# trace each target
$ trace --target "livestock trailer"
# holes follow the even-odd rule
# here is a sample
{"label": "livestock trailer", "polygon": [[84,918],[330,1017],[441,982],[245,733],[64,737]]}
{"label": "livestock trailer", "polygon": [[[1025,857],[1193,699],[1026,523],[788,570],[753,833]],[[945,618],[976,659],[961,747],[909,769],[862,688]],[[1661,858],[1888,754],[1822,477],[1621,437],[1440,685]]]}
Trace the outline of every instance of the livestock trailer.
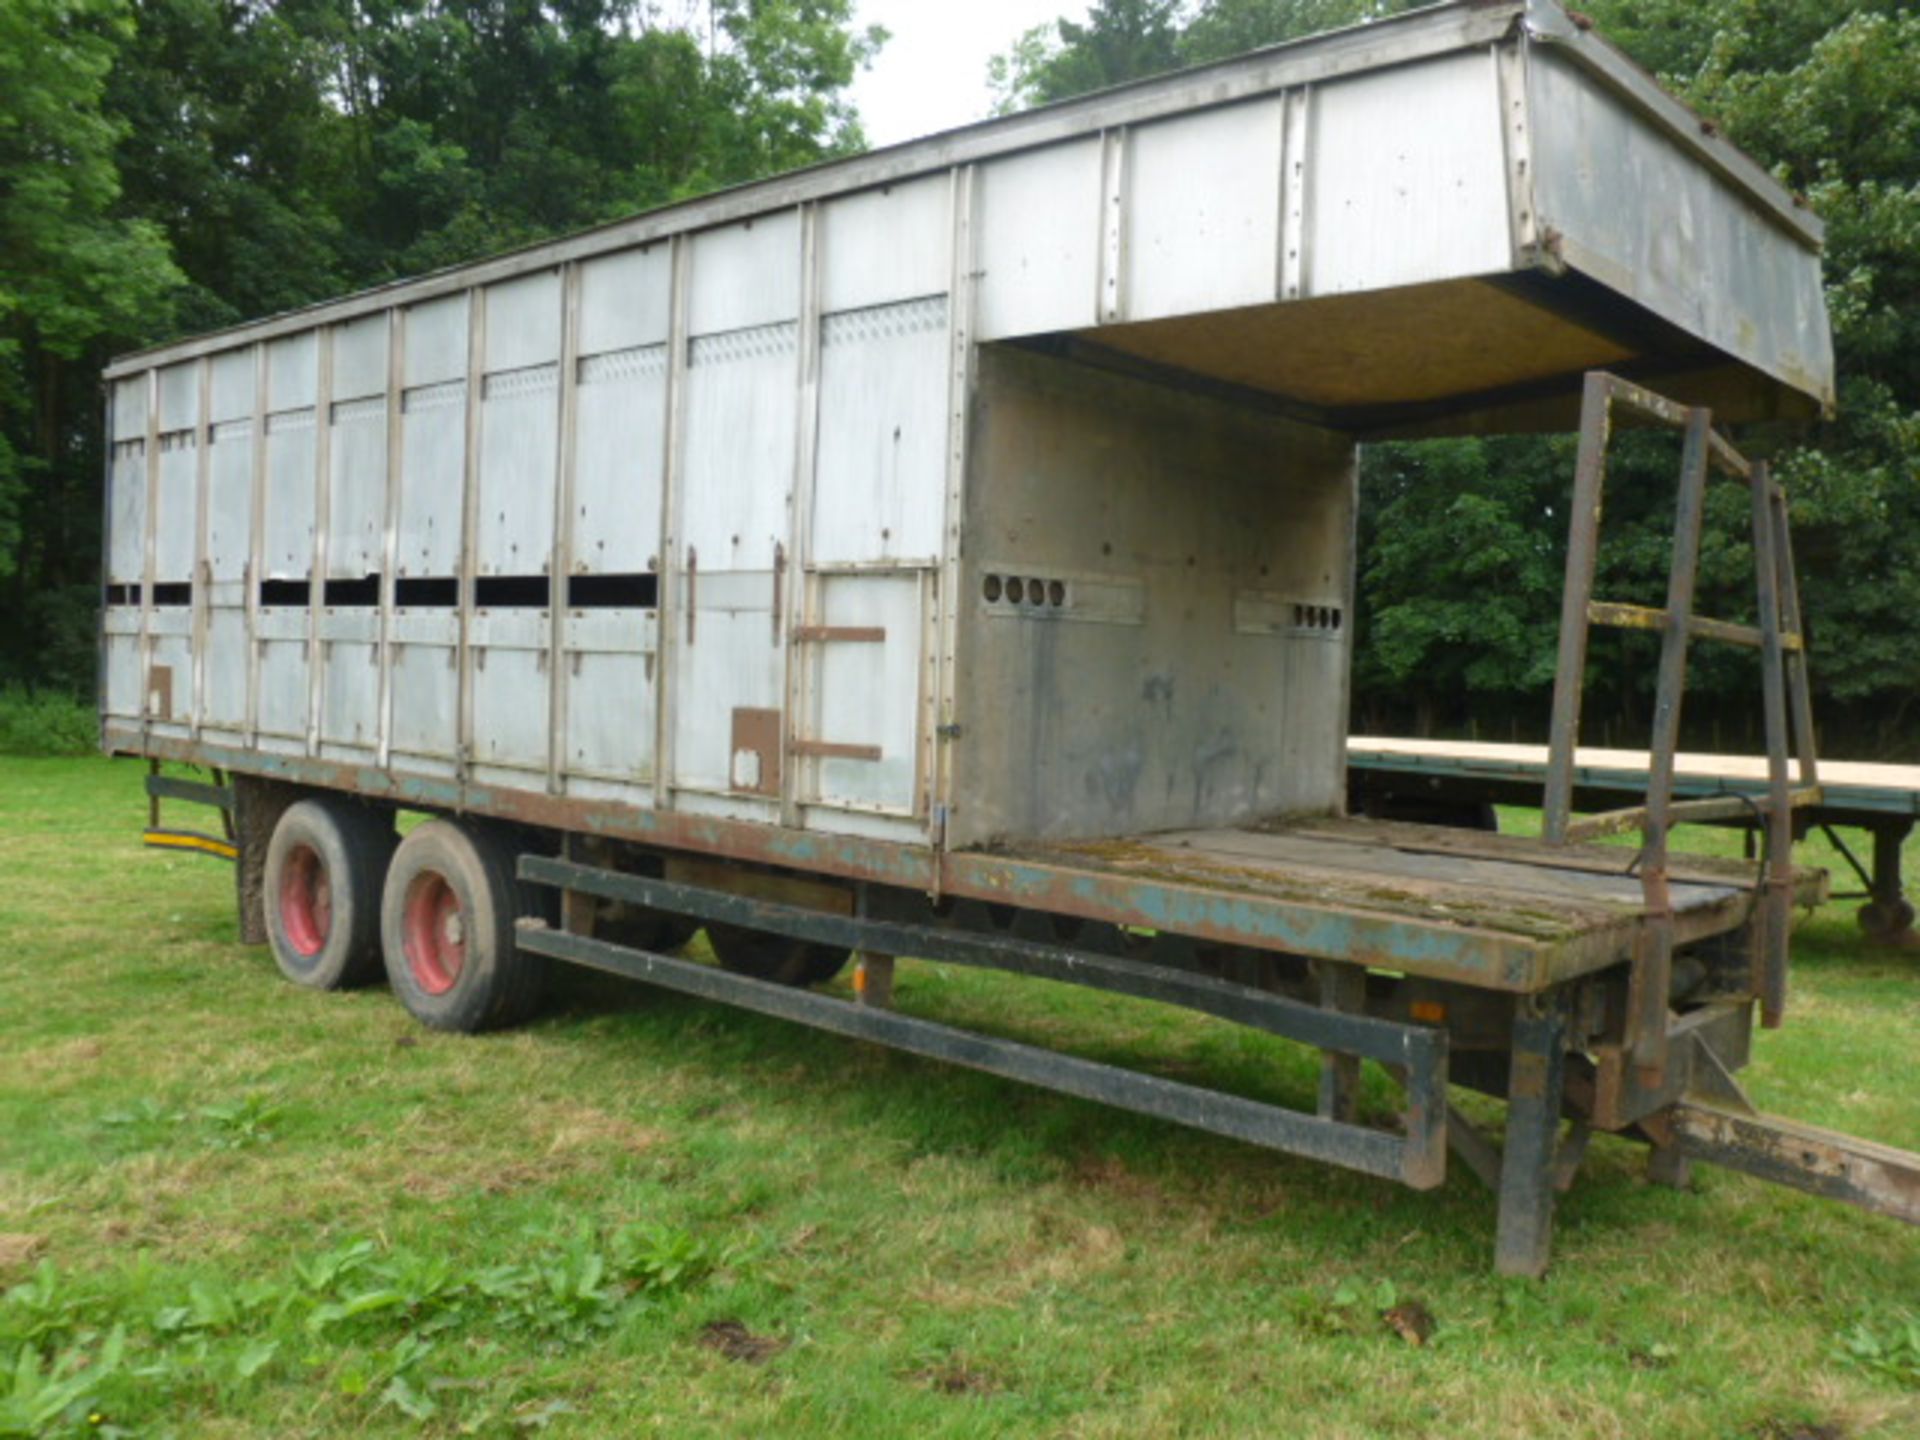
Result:
{"label": "livestock trailer", "polygon": [[[107,371],[110,445],[101,700],[105,749],[223,771],[211,792],[156,774],[154,792],[231,801],[243,927],[296,983],[332,988],[380,973],[427,1024],[473,1030],[527,1015],[549,960],[575,961],[1431,1188],[1451,1150],[1499,1193],[1497,1263],[1534,1274],[1546,1265],[1552,1202],[1596,1127],[1646,1139],[1666,1180],[1703,1155],[1913,1217],[1912,1157],[1748,1116],[1736,1085],[1757,1001],[1778,1019],[1788,905],[1821,894],[1820,874],[1665,856],[1662,823],[1640,876],[1627,850],[1360,822],[1342,816],[1353,600],[1356,445],[1362,438],[1570,428],[1586,408],[1585,483],[1597,485],[1609,403],[1686,428],[1689,487],[1711,459],[1775,496],[1712,423],[1821,414],[1834,394],[1816,220],[1766,174],[1552,2],[1446,4],[729,190],[553,242],[118,359]],[[1269,1031],[1323,1052],[1319,1095],[1294,1110],[910,1016],[890,1007],[893,956],[933,957],[1155,999]],[[1370,1124],[1355,1104],[1360,1063],[1384,1066],[1406,1099],[1392,1126]],[[1509,1100],[1503,1151],[1448,1102],[1453,1085]],[[1766,673],[1803,660],[1792,613],[1776,606]],[[810,991],[859,953],[853,996]],[[674,953],[703,925],[718,967]],[[1660,622],[1683,642],[1694,626],[1682,603]],[[398,810],[434,817],[396,838]]]}

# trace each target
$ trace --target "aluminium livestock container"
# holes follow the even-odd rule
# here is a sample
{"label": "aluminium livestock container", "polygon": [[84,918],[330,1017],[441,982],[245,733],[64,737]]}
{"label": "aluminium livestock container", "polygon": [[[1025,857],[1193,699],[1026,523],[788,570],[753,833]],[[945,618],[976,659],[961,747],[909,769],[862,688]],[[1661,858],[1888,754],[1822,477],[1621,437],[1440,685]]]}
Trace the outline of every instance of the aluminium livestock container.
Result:
{"label": "aluminium livestock container", "polygon": [[[1342,820],[1358,440],[1571,426],[1590,368],[1636,373],[1721,420],[1819,415],[1834,393],[1816,221],[1759,169],[1549,0],[1448,4],[727,191],[565,239],[119,359],[107,370],[111,446],[101,706],[106,749],[220,767],[238,777],[244,918],[260,925],[262,887],[311,928],[318,865],[338,915],[382,909],[387,970],[418,1015],[449,1024],[435,997],[473,981],[473,893],[394,879],[428,834],[529,852],[520,872],[568,893],[558,932],[523,931],[518,949],[584,960],[1429,1186],[1444,1172],[1447,1076],[1513,1097],[1499,1254],[1508,1269],[1544,1266],[1563,1061],[1600,1054],[1649,925],[1744,955],[1756,912],[1739,867],[1677,867],[1669,917],[1598,860],[1515,840],[1464,849]],[[664,957],[673,926],[620,959],[581,896],[706,919],[723,963],[756,925],[810,943],[777,978],[817,980],[838,950],[943,955],[1188,1003],[1318,1045],[1330,1066],[1318,1116],[1302,1117],[893,1015],[848,1020],[849,1006]],[[403,805],[456,817],[412,833],[373,898],[313,831],[280,845],[300,799],[347,795],[329,833],[391,848],[364,818]],[[1716,1004],[1680,1018],[1673,1083],[1709,1036],[1724,1067],[1745,1060],[1752,958]],[[1350,1067],[1368,1056],[1406,1081],[1407,1122],[1392,1136],[1356,1121]],[[1610,1129],[1674,1098],[1596,1060]],[[1019,920],[988,945],[958,932]]]}
{"label": "aluminium livestock container", "polygon": [[1355,436],[1565,423],[1586,367],[1657,367],[1667,393],[1713,401],[1719,419],[1818,409],[1832,394],[1816,222],[1762,174],[1550,5],[1451,5],[765,182],[533,249],[117,361],[110,370],[112,442],[103,708],[110,736],[140,737],[925,846],[1134,833],[1339,806],[1350,630]]}

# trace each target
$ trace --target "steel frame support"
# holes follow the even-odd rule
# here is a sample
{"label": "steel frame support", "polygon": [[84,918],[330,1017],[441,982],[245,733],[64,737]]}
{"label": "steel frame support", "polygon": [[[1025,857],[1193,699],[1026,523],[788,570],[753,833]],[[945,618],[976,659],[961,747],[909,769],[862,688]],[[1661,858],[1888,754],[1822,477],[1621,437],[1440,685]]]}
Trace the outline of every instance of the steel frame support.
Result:
{"label": "steel frame support", "polygon": [[1565,1081],[1569,1019],[1566,992],[1550,992],[1521,1002],[1513,1024],[1508,1093],[1508,1121],[1501,1163],[1495,1255],[1496,1269],[1503,1274],[1539,1277],[1548,1266],[1560,1159],[1558,1140]]}
{"label": "steel frame support", "polygon": [[[1006,935],[993,936],[828,912],[524,854],[517,867],[521,880],[575,894],[599,895],[664,911],[858,949],[864,958],[855,1002],[769,984],[704,965],[561,932],[537,921],[522,921],[520,948],[1069,1093],[1428,1189],[1444,1181],[1447,1139],[1447,1035],[1438,1029],[1335,1011],[1210,977]],[[903,954],[998,969],[1182,1006],[1329,1051],[1376,1061],[1404,1073],[1407,1102],[1404,1135],[1249,1100],[962,1030],[890,1011],[892,956]]]}

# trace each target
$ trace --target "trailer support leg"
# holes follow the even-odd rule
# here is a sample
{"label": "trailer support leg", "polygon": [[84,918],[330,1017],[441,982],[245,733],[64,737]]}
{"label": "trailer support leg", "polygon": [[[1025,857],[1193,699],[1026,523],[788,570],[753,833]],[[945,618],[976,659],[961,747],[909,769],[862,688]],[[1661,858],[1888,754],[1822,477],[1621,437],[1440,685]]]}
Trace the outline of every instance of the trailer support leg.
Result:
{"label": "trailer support leg", "polygon": [[1920,938],[1913,930],[1914,910],[1904,893],[1901,860],[1902,847],[1912,830],[1914,821],[1903,817],[1872,825],[1873,848],[1869,902],[1858,911],[1859,925],[1877,943],[1906,947],[1920,947]]}
{"label": "trailer support leg", "polygon": [[267,848],[282,813],[300,797],[299,788],[238,773],[231,777],[233,796],[233,835],[237,851],[235,870],[239,936],[241,944],[262,945],[268,942],[264,894]]}
{"label": "trailer support leg", "polygon": [[1682,1191],[1690,1189],[1692,1177],[1692,1162],[1676,1145],[1655,1140],[1649,1152],[1646,1177],[1651,1184]]}
{"label": "trailer support leg", "polygon": [[[1323,1118],[1343,1123],[1353,1123],[1357,1113],[1360,1071],[1359,1056],[1323,1050],[1317,1113]],[[1365,1003],[1365,972],[1358,967],[1341,964],[1323,963],[1318,966],[1320,1002],[1324,1008],[1351,1013],[1363,1011]]]}
{"label": "trailer support leg", "polygon": [[1523,1002],[1514,1021],[1510,1070],[1508,1120],[1501,1168],[1495,1261],[1498,1272],[1537,1278],[1546,1271],[1550,1251],[1568,1026],[1565,997],[1551,994]]}

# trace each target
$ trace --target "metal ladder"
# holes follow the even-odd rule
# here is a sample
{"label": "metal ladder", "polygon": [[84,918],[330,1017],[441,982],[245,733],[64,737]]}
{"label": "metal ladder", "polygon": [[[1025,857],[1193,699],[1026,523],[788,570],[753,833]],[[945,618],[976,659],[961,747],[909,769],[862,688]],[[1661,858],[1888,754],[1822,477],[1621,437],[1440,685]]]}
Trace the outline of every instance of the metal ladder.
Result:
{"label": "metal ladder", "polygon": [[[1736,820],[1757,811],[1766,824],[1763,903],[1758,922],[1759,987],[1763,1025],[1776,1027],[1784,1011],[1792,885],[1792,810],[1820,798],[1806,655],[1785,499],[1764,461],[1749,461],[1713,429],[1710,409],[1682,405],[1607,372],[1591,371],[1585,377],[1543,810],[1543,835],[1550,843],[1567,844],[1638,828],[1643,838],[1638,865],[1647,915],[1632,968],[1626,1031],[1626,1046],[1645,1083],[1657,1084],[1666,1067],[1674,923],[1668,880],[1668,832],[1677,822]],[[1615,408],[1684,432],[1668,597],[1664,610],[1593,599],[1607,454]],[[1576,819],[1571,816],[1583,682],[1591,624],[1658,632],[1662,639],[1651,741],[1648,791],[1645,805]],[[1730,795],[1675,802],[1672,795],[1688,644],[1694,638],[1740,645],[1760,650],[1769,786],[1765,801]],[[1747,626],[1696,616],[1694,597],[1707,476],[1710,466],[1749,484],[1759,625]],[[1789,782],[1789,725],[1799,770],[1797,790]]]}

